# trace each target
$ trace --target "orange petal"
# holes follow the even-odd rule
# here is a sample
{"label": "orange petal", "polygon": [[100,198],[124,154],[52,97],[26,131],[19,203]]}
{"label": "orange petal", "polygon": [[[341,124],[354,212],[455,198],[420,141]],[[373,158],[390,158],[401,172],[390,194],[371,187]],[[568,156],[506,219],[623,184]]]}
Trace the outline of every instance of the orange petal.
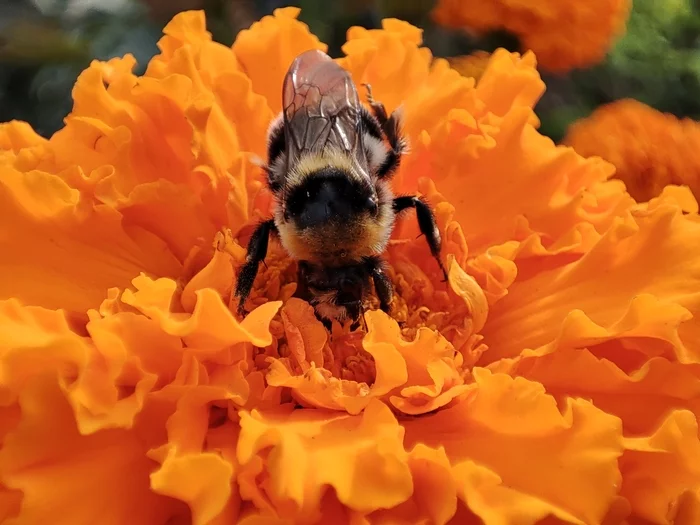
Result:
{"label": "orange petal", "polygon": [[621,494],[630,501],[634,514],[653,523],[668,524],[684,523],[689,525],[694,522],[688,520],[689,514],[694,513],[697,517],[697,510],[700,503],[700,441],[698,437],[698,425],[695,415],[686,410],[673,410],[649,437],[625,438],[625,453],[620,461],[620,468],[624,477]]}
{"label": "orange petal", "polygon": [[[596,357],[591,351],[572,348],[561,348],[551,354],[524,356],[509,364],[504,363],[494,364],[493,368],[543,384],[549,393],[561,400],[570,395],[589,399],[600,409],[621,419],[626,434],[650,434],[658,426],[669,411],[675,408],[689,410],[700,417],[700,368],[696,365],[683,365],[658,356],[650,359],[639,368],[628,373],[607,359]],[[616,347],[611,350],[618,354],[630,352],[625,347]]]}
{"label": "orange petal", "polygon": [[111,197],[103,196],[104,200],[117,209],[130,224],[136,224],[155,235],[164,242],[177,259],[184,263],[190,250],[203,239],[212,239],[223,221],[211,216],[206,210],[207,207],[201,196],[194,195],[191,188],[182,184],[174,184],[168,181],[162,180],[156,182],[137,185],[130,193],[128,198],[112,201]]}
{"label": "orange petal", "polygon": [[4,523],[9,523],[11,518],[15,518],[19,514],[22,501],[22,492],[17,490],[11,490],[0,483],[0,520]]}
{"label": "orange petal", "polygon": [[209,288],[217,291],[223,299],[230,296],[234,280],[233,260],[230,254],[220,250],[215,250],[212,258],[207,265],[190,280],[183,290],[181,297],[181,303],[186,311],[191,312],[195,309],[197,298],[197,291],[205,288]]}
{"label": "orange petal", "polygon": [[344,411],[353,414],[361,412],[371,400],[371,389],[366,383],[334,377],[329,370],[312,366],[301,375],[294,374],[280,360],[273,360],[270,364],[266,378],[266,382],[273,387],[285,387],[290,389],[295,399],[307,406]]}
{"label": "orange petal", "polygon": [[36,133],[33,129],[30,124],[20,121],[12,121],[0,124],[0,151],[6,151],[18,154],[23,150],[32,147],[45,145],[48,141]]}
{"label": "orange petal", "polygon": [[214,522],[226,508],[231,494],[230,480],[233,472],[232,466],[218,455],[211,453],[204,454],[180,455],[168,456],[160,469],[151,475],[151,487],[155,493],[185,501],[190,507],[192,511],[192,524],[197,525],[208,525]]}
{"label": "orange petal", "polygon": [[162,462],[161,467],[151,475],[151,486],[155,492],[182,500],[188,504],[192,512],[193,523],[205,525],[211,523],[223,513],[229,514],[237,510],[228,505],[232,497],[233,464],[218,454],[204,450],[210,415],[210,402],[231,398],[237,394],[223,387],[202,386],[198,388],[187,389],[177,402],[177,409],[167,422],[168,434],[168,444],[151,452],[149,456]]}
{"label": "orange petal", "polygon": [[453,261],[449,266],[448,280],[452,289],[467,305],[472,325],[472,333],[479,333],[485,324],[488,316],[488,303],[486,295],[473,277],[468,274],[457,264]]}
{"label": "orange petal", "polygon": [[[662,355],[675,360],[677,355],[682,361],[688,352],[679,335],[679,326],[692,318],[690,312],[681,306],[662,302],[652,295],[641,294],[634,297],[623,317],[607,328],[597,325],[580,310],[574,310],[568,314],[562,323],[557,339],[535,350],[524,350],[521,355],[526,356],[540,356],[562,349],[589,347],[597,355],[602,355],[624,369],[633,369],[638,364],[651,357]],[[625,349],[624,353],[614,351],[620,344]]]}
{"label": "orange petal", "polygon": [[[421,30],[405,22],[392,19],[382,20],[382,30],[369,30],[359,27],[353,27],[348,32],[348,39],[342,49],[346,56],[340,59],[339,63],[350,72],[355,83],[359,88],[364,82],[371,85],[373,97],[384,104],[389,113],[404,105],[407,132],[411,138],[424,129],[431,129],[437,119],[449,108],[456,106],[474,107],[473,81],[468,80],[449,68],[445,61],[438,61],[431,72],[431,54],[428,48],[419,47],[422,39]],[[438,85],[444,91],[436,93]]]}
{"label": "orange petal", "polygon": [[[606,188],[592,192],[587,189],[608,178],[612,172],[612,166],[598,159],[585,160],[569,148],[557,147],[547,138],[539,134],[528,122],[531,109],[524,107],[514,107],[501,119],[491,116],[476,122],[471,115],[453,109],[442,125],[431,135],[429,145],[417,148],[413,161],[427,167],[420,175],[433,179],[440,194],[449,195],[449,200],[456,210],[454,219],[462,225],[471,253],[475,256],[491,246],[511,240],[524,240],[529,233],[537,232],[548,246],[567,234],[584,219],[603,230],[620,210],[619,200],[631,201],[620,186],[614,185],[616,199],[606,194],[605,206],[601,210],[598,194]],[[518,231],[524,221],[528,228],[522,234]]]}
{"label": "orange petal", "polygon": [[327,50],[327,46],[319,41],[317,37],[309,33],[308,26],[296,20],[301,9],[294,7],[274,9],[273,15],[266,16],[247,29],[239,32],[233,45],[233,50],[243,69],[252,82],[254,91],[264,96],[273,112],[278,113],[282,108],[282,85],[285,74],[296,56],[309,49]]}
{"label": "orange petal", "polygon": [[139,182],[152,182],[162,178],[164,173],[172,182],[185,182],[190,174],[192,129],[175,101],[164,94],[137,87],[137,78],[130,72],[135,62],[132,56],[122,59],[114,59],[105,63],[95,61],[79,76],[74,89],[75,107],[66,120],[66,126],[51,138],[58,168],[80,165],[84,172],[89,173],[103,165],[113,165],[116,173],[101,185],[111,184],[116,195],[126,195]]}
{"label": "orange petal", "polygon": [[92,312],[86,328],[96,348],[105,358],[107,368],[130,370],[143,370],[145,374],[157,377],[155,388],[159,388],[169,383],[174,379],[181,364],[183,355],[186,351],[180,338],[163,332],[157,321],[131,312],[117,312],[99,316]]}
{"label": "orange petal", "polygon": [[[245,144],[258,148],[266,127],[259,120],[266,117],[263,98],[253,96],[249,80],[234,68],[223,78],[228,68],[209,64],[202,49],[183,44],[182,51],[192,52],[191,67],[171,74],[165,78],[137,77],[131,74],[133,59],[114,60],[105,63],[95,62],[81,75],[76,84],[76,107],[67,120],[67,126],[53,137],[51,143],[56,157],[57,169],[79,169],[89,176],[73,175],[69,182],[94,198],[117,209],[132,223],[143,227],[163,238],[180,260],[184,260],[190,248],[201,238],[210,238],[229,218],[229,205],[234,204],[239,209],[233,224],[248,219],[250,198],[247,192],[249,170],[246,166],[238,136],[250,135]],[[225,109],[217,103],[215,89],[219,90],[222,83],[231,84],[230,90],[240,97],[235,105],[228,98]],[[230,118],[249,124],[244,131],[234,124]],[[228,63],[235,60],[231,51],[216,44],[228,54]]]}
{"label": "orange petal", "polygon": [[255,309],[241,322],[237,321],[223,302],[220,295],[210,288],[199,289],[196,293],[197,301],[192,314],[174,313],[169,310],[177,284],[170,279],[159,279],[154,281],[142,275],[132,282],[138,291],[125,290],[122,297],[123,302],[136,308],[158,322],[166,333],[180,337],[189,346],[216,352],[242,342],[249,342],[262,347],[269,345],[273,341],[269,329],[269,323],[280,307],[282,302],[269,302]]}
{"label": "orange petal", "polygon": [[[700,309],[700,295],[696,292],[700,271],[695,262],[700,259],[694,252],[696,245],[687,241],[700,233],[700,223],[682,214],[677,206],[665,204],[648,211],[638,211],[618,221],[582,259],[565,267],[542,272],[525,281],[510,286],[509,294],[492,307],[487,325],[482,332],[490,350],[483,357],[488,362],[517,355],[525,349],[535,349],[555,341],[567,317],[571,332],[580,332],[589,320],[605,330],[618,330],[621,334],[646,335],[667,340],[673,344],[673,351],[681,362],[696,362],[700,359],[699,330],[697,322],[688,319],[688,313]],[[592,328],[584,328],[595,338],[601,333]],[[640,297],[649,294],[657,299]],[[671,320],[672,326],[662,326]]]}
{"label": "orange petal", "polygon": [[[394,321],[381,312],[368,312],[366,318],[369,327],[375,326],[376,336],[367,336],[362,344],[367,353],[362,356],[360,350],[349,345],[351,359],[343,359],[340,344],[334,344],[332,359],[345,362],[337,366],[335,362],[326,362],[323,352],[326,341],[326,330],[316,318],[311,307],[303,301],[291,298],[283,311],[283,316],[289,352],[294,358],[301,373],[295,373],[279,360],[272,360],[267,378],[269,385],[291,388],[295,398],[308,405],[337,410],[344,410],[351,414],[358,414],[375,398],[385,396],[407,382],[406,362],[392,339],[384,335],[386,331],[397,332],[398,328]],[[370,386],[364,381],[344,378],[341,370],[350,363],[364,363],[371,355],[373,359],[374,381]],[[445,371],[439,370],[438,375]],[[394,328],[388,328],[394,323]]]}
{"label": "orange petal", "polygon": [[[46,376],[56,378],[73,408],[80,433],[87,434],[106,428],[131,428],[147,396],[158,380],[156,374],[145,371],[129,344],[129,336],[134,335],[131,330],[122,332],[117,323],[90,324],[90,329],[94,330],[96,337],[93,341],[77,335],[71,330],[63,313],[32,307],[22,307],[14,299],[0,303],[0,318],[3,329],[0,333],[0,384],[13,400],[37,377]],[[118,338],[124,332],[125,340]]]}
{"label": "orange petal", "polygon": [[261,157],[266,157],[267,129],[274,115],[265,98],[253,91],[253,83],[242,71],[219,76],[214,87],[214,93],[219,104],[230,125],[235,126],[241,148],[246,151],[252,152]]}
{"label": "orange petal", "polygon": [[322,324],[316,317],[312,306],[298,298],[291,298],[287,302],[281,312],[282,319],[286,334],[290,354],[295,357],[299,366],[304,371],[312,364],[322,368],[324,364],[323,350],[328,337],[328,332]]}
{"label": "orange petal", "polygon": [[206,29],[205,11],[186,11],[176,14],[163,30],[164,35],[158,43],[161,53],[150,60],[146,75],[157,78],[165,78],[174,74],[180,74],[192,78],[192,86],[198,96],[206,93],[210,89],[214,79],[220,75],[239,69],[235,56],[230,49],[223,45],[212,41],[212,35]]}
{"label": "orange petal", "polygon": [[[351,416],[315,410],[280,411],[241,413],[241,431],[237,453],[242,472],[239,476],[264,470],[268,482],[256,486],[257,495],[241,490],[244,499],[265,498],[281,518],[309,519],[316,512],[327,484],[334,489],[339,500],[349,508],[363,512],[394,506],[408,499],[413,491],[410,471],[402,444],[403,431],[389,409],[379,401],[372,401],[361,415]],[[254,489],[249,484],[247,490]]]}
{"label": "orange petal", "polygon": [[7,436],[0,452],[0,478],[7,487],[23,491],[24,495],[19,515],[5,522],[9,524],[38,523],[73,524],[77,523],[134,524],[164,523],[187,513],[179,502],[153,493],[149,486],[149,475],[155,464],[145,456],[144,442],[137,433],[120,430],[104,430],[88,436],[81,436],[77,429],[72,410],[55,382],[43,376],[25,387],[19,397],[23,417],[16,429]]}
{"label": "orange petal", "polygon": [[[477,95],[489,112],[499,116],[504,116],[514,107],[534,108],[545,90],[545,85],[536,69],[536,59],[534,54],[530,52],[521,55],[517,53],[511,53],[503,49],[497,49],[492,54],[488,64],[479,81],[476,91]],[[539,122],[533,112],[530,123],[536,126]]]}
{"label": "orange petal", "polygon": [[[370,311],[365,314],[368,330],[363,343],[366,349],[375,355],[379,355],[381,347],[394,347],[399,354],[407,373],[406,377],[389,395],[390,403],[401,412],[413,415],[427,413],[442,407],[469,388],[464,384],[460,373],[461,357],[443,336],[425,327],[418,330],[415,340],[408,342],[403,339],[398,324],[381,311]],[[377,368],[377,379],[384,370],[378,363]],[[392,365],[398,369],[398,364]]]}
{"label": "orange petal", "polygon": [[[455,515],[458,505],[457,486],[453,477],[449,460],[442,448],[435,449],[419,444],[409,452],[408,462],[413,479],[414,486],[413,495],[411,499],[392,509],[376,511],[370,515],[371,523],[392,523],[396,524],[427,523],[443,525],[449,522]],[[463,523],[458,520],[453,523]]]}
{"label": "orange petal", "polygon": [[109,287],[126,286],[130,280],[142,271],[163,276],[173,276],[179,274],[180,266],[161,241],[140,228],[126,229],[118,212],[102,206],[94,207],[82,201],[77,191],[71,189],[56,176],[41,172],[20,173],[8,168],[0,168],[0,221],[12,228],[6,228],[0,240],[0,249],[3,253],[3,275],[12,277],[0,280],[0,297],[18,297],[24,303],[79,312],[98,306],[106,296]]}
{"label": "orange petal", "polygon": [[474,369],[473,394],[455,406],[404,424],[408,446],[419,442],[434,448],[444,446],[454,470],[460,497],[484,522],[520,520],[524,523],[533,523],[550,515],[572,522],[600,522],[617,493],[620,477],[615,461],[622,452],[622,438],[619,420],[602,412],[586,401],[568,399],[561,413],[553,397],[547,395],[541,385],[502,374],[492,374],[483,369]]}

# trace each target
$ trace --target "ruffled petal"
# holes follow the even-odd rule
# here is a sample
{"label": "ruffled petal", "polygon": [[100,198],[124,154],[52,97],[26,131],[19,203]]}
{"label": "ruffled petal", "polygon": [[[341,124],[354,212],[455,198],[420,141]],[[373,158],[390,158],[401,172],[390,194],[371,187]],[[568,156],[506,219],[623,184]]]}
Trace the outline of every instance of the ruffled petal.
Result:
{"label": "ruffled petal", "polygon": [[0,123],[0,165],[4,164],[12,166],[21,171],[27,171],[31,169],[36,169],[41,162],[46,156],[45,149],[48,141],[36,133],[28,123],[19,121],[12,121],[5,123]]}
{"label": "ruffled petal", "polygon": [[[116,428],[131,428],[144,405],[146,397],[159,380],[157,373],[146,371],[132,346],[131,336],[145,335],[149,332],[146,327],[128,323],[128,330],[121,330],[118,324],[113,323],[90,327],[96,335],[94,341],[73,333],[64,313],[32,307],[22,307],[14,299],[0,303],[0,386],[10,400],[14,400],[37,378],[47,376],[58,381],[75,413],[77,427],[82,434],[91,434],[103,429]],[[163,338],[152,337],[144,341],[157,342]]]}
{"label": "ruffled petal", "polygon": [[148,65],[146,76],[161,78],[166,78],[171,75],[182,75],[191,79],[194,92],[192,97],[207,96],[210,92],[216,78],[227,73],[240,70],[240,66],[230,48],[213,41],[211,33],[206,29],[205,13],[201,11],[184,11],[176,15],[163,29],[164,36],[158,42],[161,53],[151,59]]}
{"label": "ruffled petal", "polygon": [[411,470],[414,488],[412,497],[397,507],[387,510],[380,510],[373,513],[369,517],[367,523],[392,523],[396,524],[425,523],[433,523],[439,525],[443,525],[447,523],[464,523],[455,516],[458,506],[457,485],[453,476],[449,460],[443,448],[434,449],[418,443],[409,453],[408,464]]}
{"label": "ruffled petal", "polygon": [[266,98],[269,106],[275,114],[282,110],[282,87],[284,76],[295,57],[306,50],[317,49],[326,52],[328,47],[319,41],[317,37],[309,32],[308,26],[297,19],[301,9],[294,7],[274,9],[273,15],[266,16],[247,29],[240,31],[237,36],[232,48],[243,70],[252,81],[254,91]]}
{"label": "ruffled petal", "polygon": [[[341,344],[335,344],[333,350],[327,347],[327,332],[315,315],[311,306],[298,299],[290,299],[282,311],[286,337],[286,359],[272,360],[267,380],[270,385],[290,388],[296,399],[307,405],[338,410],[344,410],[351,414],[357,414],[367,407],[373,399],[387,394],[395,388],[405,383],[407,376],[406,365],[398,350],[389,343],[377,345],[368,344],[363,351],[363,342],[357,337],[349,337]],[[363,369],[363,365],[370,366],[369,370]]]}
{"label": "ruffled petal", "polygon": [[619,420],[599,410],[587,401],[568,399],[561,413],[554,398],[545,393],[541,385],[502,374],[492,374],[483,369],[474,369],[473,394],[455,406],[417,420],[405,422],[407,444],[422,443],[430,447],[444,447],[452,465],[459,496],[484,522],[504,522],[535,523],[551,515],[569,523],[589,523],[601,521],[615,497],[621,478],[615,462],[622,452],[622,435]]}
{"label": "ruffled petal", "polygon": [[235,519],[238,511],[232,483],[234,472],[233,464],[217,452],[206,450],[205,441],[210,420],[210,403],[227,399],[239,394],[221,386],[202,386],[198,388],[186,388],[184,394],[177,400],[177,409],[167,422],[168,436],[168,443],[158,449],[150,451],[149,456],[161,462],[161,467],[151,475],[151,486],[155,493],[166,495],[186,502],[192,511],[192,524],[205,525],[227,518]]}
{"label": "ruffled petal", "polygon": [[149,487],[149,475],[155,464],[145,456],[143,434],[121,430],[106,430],[87,436],[81,435],[76,426],[73,413],[55,380],[39,376],[23,389],[18,399],[22,412],[21,420],[13,431],[8,434],[0,451],[0,478],[6,487],[23,491],[23,498],[18,516],[5,522],[9,524],[38,523],[73,524],[77,522],[114,524],[129,523],[140,524],[162,523],[187,514],[179,502],[153,493]]}
{"label": "ruffled petal", "polygon": [[0,279],[0,297],[17,297],[24,303],[79,312],[98,306],[111,286],[124,286],[142,270],[157,275],[172,276],[179,274],[180,266],[160,240],[141,228],[125,228],[122,216],[113,209],[84,202],[77,191],[72,189],[57,176],[42,172],[20,173],[10,168],[0,168],[0,221],[7,226],[0,238],[0,249],[4,255],[2,262],[4,279]]}
{"label": "ruffled petal", "polygon": [[[393,363],[394,367],[407,370],[406,380],[398,388],[389,393],[389,402],[402,413],[413,415],[422,414],[436,410],[446,405],[468,389],[461,374],[462,357],[447,340],[439,334],[427,328],[419,329],[414,340],[410,342],[403,340],[398,324],[380,311],[366,313],[368,332],[363,342],[365,347],[374,355],[378,355],[383,347],[396,348],[403,363],[401,367]],[[378,366],[377,372],[379,378],[382,371]]]}
{"label": "ruffled petal", "polygon": [[188,346],[211,352],[223,351],[241,342],[250,342],[259,346],[268,346],[272,341],[269,326],[270,321],[281,305],[281,302],[270,302],[256,309],[240,322],[235,318],[216,291],[208,287],[195,292],[198,300],[192,314],[184,314],[170,311],[170,305],[177,287],[176,282],[168,279],[152,280],[143,275],[133,280],[136,291],[125,290],[122,297],[123,302],[139,310],[157,321],[166,333],[180,337]]}
{"label": "ruffled petal", "polygon": [[632,437],[625,439],[625,453],[620,461],[620,468],[624,476],[621,494],[629,500],[635,515],[652,522],[666,525],[677,524],[690,525],[696,522],[700,505],[700,443],[697,420],[693,413],[683,410],[673,410],[649,437]]}
{"label": "ruffled petal", "polygon": [[[626,345],[615,341],[615,345],[604,343],[590,349],[560,348],[554,352],[544,355],[533,353],[521,357],[511,362],[504,361],[491,365],[492,369],[523,377],[544,385],[548,392],[560,401],[569,395],[589,399],[600,409],[621,419],[626,434],[650,434],[660,425],[663,419],[673,408],[690,410],[700,418],[700,372],[695,365],[685,365],[659,357],[651,357],[639,367],[633,349],[626,346],[635,342],[630,339]],[[619,366],[607,358],[611,356],[630,353],[633,360],[631,370],[623,370],[624,359],[618,358]],[[604,355],[597,357],[593,352]]]}
{"label": "ruffled petal", "polygon": [[[589,189],[612,174],[612,166],[598,159],[584,159],[568,148],[556,147],[548,138],[541,136],[528,122],[532,111],[525,107],[515,107],[501,119],[477,122],[472,115],[464,111],[452,110],[443,124],[430,138],[428,142],[416,148],[415,157],[425,156],[423,176],[431,178],[442,195],[448,195],[456,211],[454,219],[463,226],[471,253],[476,255],[488,247],[511,240],[523,240],[536,231],[548,247],[584,220],[603,230],[620,210],[617,201],[625,199],[623,187],[617,187],[618,200],[608,199],[606,208],[600,210],[598,196]],[[524,193],[528,193],[528,199],[521,198]],[[412,162],[422,162],[419,157]],[[627,195],[627,203],[633,202]]]}
{"label": "ruffled petal", "polygon": [[389,409],[379,401],[372,401],[360,416],[351,416],[319,411],[280,409],[276,411],[241,413],[241,431],[237,452],[240,467],[239,482],[243,499],[274,510],[281,518],[293,518],[299,520],[314,520],[326,486],[332,487],[341,503],[349,508],[363,512],[392,507],[408,499],[413,491],[411,473],[402,444],[403,431]]}
{"label": "ruffled petal", "polygon": [[[374,98],[384,104],[389,113],[408,101],[411,93],[417,88],[421,88],[428,80],[432,56],[428,48],[419,47],[422,39],[421,30],[403,21],[389,19],[382,22],[382,29],[368,30],[361,27],[353,27],[348,30],[348,39],[342,49],[346,56],[338,62],[351,73],[353,80],[358,87],[365,82],[370,84]],[[449,70],[444,61],[437,67],[436,75],[445,81],[444,89],[454,97],[453,103],[474,100],[470,93],[474,83],[460,77],[456,72]],[[425,101],[428,89],[420,93],[416,93],[416,97]],[[406,117],[411,118],[412,112],[408,111]]]}
{"label": "ruffled petal", "polygon": [[[536,68],[536,56],[530,52],[523,54],[509,52],[504,49],[500,48],[493,52],[476,88],[476,93],[489,112],[499,116],[504,116],[512,109],[520,107],[533,109],[545,91],[545,85]],[[539,122],[536,116],[531,115],[530,123],[536,126]]]}
{"label": "ruffled petal", "polygon": [[700,294],[695,291],[700,277],[696,244],[687,242],[700,234],[700,223],[684,214],[677,205],[668,202],[658,204],[652,209],[636,211],[619,220],[583,258],[565,267],[539,273],[531,278],[511,285],[508,295],[492,307],[487,325],[482,332],[490,350],[484,354],[484,362],[493,362],[500,358],[516,356],[526,349],[537,349],[554,341],[563,329],[567,331],[561,337],[606,337],[606,331],[611,330],[621,336],[649,337],[670,342],[670,355],[682,362],[698,362],[700,351],[697,322],[689,316],[700,308]]}

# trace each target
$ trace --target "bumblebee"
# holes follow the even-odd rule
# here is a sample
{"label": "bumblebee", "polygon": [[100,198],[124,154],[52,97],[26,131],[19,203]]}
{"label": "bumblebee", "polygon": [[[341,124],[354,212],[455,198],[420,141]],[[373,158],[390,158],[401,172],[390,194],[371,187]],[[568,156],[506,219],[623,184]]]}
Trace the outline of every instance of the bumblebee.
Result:
{"label": "bumblebee", "polygon": [[251,291],[260,264],[266,257],[270,237],[275,237],[290,256],[298,262],[298,280],[296,296],[306,300],[313,306],[318,318],[330,329],[333,320],[358,324],[365,302],[373,287],[381,309],[389,314],[394,291],[382,258],[398,216],[411,208],[415,210],[420,231],[446,280],[448,276],[440,258],[441,240],[433,213],[427,202],[416,196],[393,196],[390,181],[407,149],[407,142],[401,134],[400,111],[388,115],[382,103],[374,100],[370,86],[366,85],[369,110],[360,102],[357,90],[348,73],[327,55],[317,49],[301,53],[293,62],[284,79],[282,93],[283,109],[269,126],[266,170],[268,186],[275,198],[274,216],[256,226],[248,244],[246,259],[239,272],[235,293],[239,300],[238,313],[244,315],[244,304]]}

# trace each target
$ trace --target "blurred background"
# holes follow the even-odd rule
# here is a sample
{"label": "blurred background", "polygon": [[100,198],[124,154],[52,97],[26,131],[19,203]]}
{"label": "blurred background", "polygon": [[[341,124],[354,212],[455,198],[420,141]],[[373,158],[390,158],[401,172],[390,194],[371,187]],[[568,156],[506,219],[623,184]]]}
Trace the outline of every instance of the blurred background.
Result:
{"label": "blurred background", "polygon": [[[633,6],[629,0],[532,0],[532,5],[542,10],[535,15],[527,8],[518,13],[506,11],[499,0],[355,0],[316,1],[242,0],[0,0],[0,122],[18,118],[27,121],[46,138],[62,126],[62,120],[72,108],[71,89],[78,74],[93,58],[105,59],[131,52],[137,59],[142,73],[150,57],[158,52],[156,45],[163,27],[178,10],[204,9],[215,40],[230,46],[239,31],[278,7],[293,5],[303,8],[300,17],[320,39],[328,44],[331,56],[340,56],[348,27],[359,25],[369,28],[379,27],[383,18],[394,17],[406,20],[424,29],[424,41],[435,56],[451,58],[455,67],[477,79],[488,53],[501,46],[514,51],[545,45],[550,47],[538,54],[541,73],[547,84],[547,92],[536,109],[542,122],[541,131],[559,142],[572,122],[588,115],[599,106],[623,98],[634,98],[656,109],[681,117],[700,119],[700,0],[634,0]],[[601,48],[590,56],[576,57],[576,50],[597,48]],[[491,11],[482,8],[488,4],[495,6]]]}

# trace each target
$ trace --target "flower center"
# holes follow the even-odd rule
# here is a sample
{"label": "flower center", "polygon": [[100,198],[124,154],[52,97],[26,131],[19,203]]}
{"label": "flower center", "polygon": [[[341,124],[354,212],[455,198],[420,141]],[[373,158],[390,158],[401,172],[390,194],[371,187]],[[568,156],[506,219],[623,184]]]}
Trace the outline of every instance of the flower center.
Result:
{"label": "flower center", "polygon": [[[282,309],[273,320],[270,327],[274,339],[270,347],[258,349],[254,360],[258,368],[267,369],[269,356],[280,359],[294,375],[315,374],[319,370],[311,370],[312,366],[325,369],[335,378],[373,384],[376,373],[374,359],[363,349],[362,340],[367,330],[362,320],[358,329],[353,330],[347,325],[341,329],[334,328],[331,336],[309,310],[303,320],[296,320],[297,325],[288,320],[285,325]],[[451,291],[446,283],[438,282],[434,283],[416,267],[407,268],[403,263],[395,267],[389,264],[388,273],[394,286],[391,317],[398,322],[403,337],[409,341],[414,339],[419,329],[425,327],[438,332],[450,342],[457,351],[467,355],[473,352],[474,342],[468,323],[468,310],[464,302]],[[296,288],[297,264],[287,256],[281,248],[271,246],[265,266],[261,265],[249,302],[250,307],[256,307],[268,301],[280,300],[286,303],[294,294]],[[377,310],[380,302],[372,292],[365,303],[365,310]],[[301,331],[301,344],[296,331]],[[472,359],[466,358],[465,363],[472,363]]]}

